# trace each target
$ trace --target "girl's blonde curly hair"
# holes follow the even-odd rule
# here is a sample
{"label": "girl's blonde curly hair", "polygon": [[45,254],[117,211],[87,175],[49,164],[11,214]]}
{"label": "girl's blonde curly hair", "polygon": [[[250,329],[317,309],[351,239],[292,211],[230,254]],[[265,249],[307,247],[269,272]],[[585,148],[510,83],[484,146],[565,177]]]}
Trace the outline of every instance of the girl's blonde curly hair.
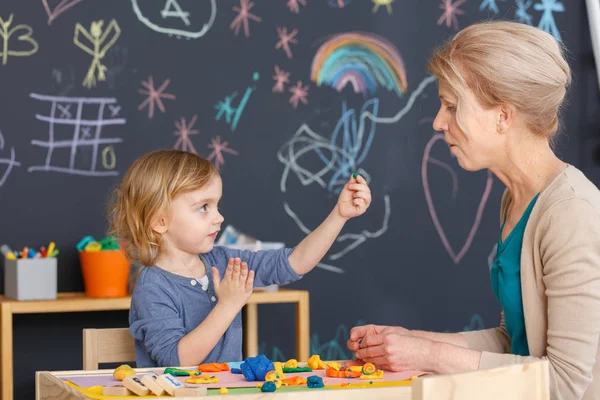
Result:
{"label": "girl's blonde curly hair", "polygon": [[178,150],[158,150],[149,153],[135,160],[126,173],[121,183],[114,188],[108,208],[109,234],[115,236],[123,246],[128,259],[132,262],[148,266],[154,265],[157,256],[161,245],[161,235],[155,232],[152,228],[158,216],[169,208],[171,201],[179,194],[200,189],[220,174],[213,164],[198,155]]}

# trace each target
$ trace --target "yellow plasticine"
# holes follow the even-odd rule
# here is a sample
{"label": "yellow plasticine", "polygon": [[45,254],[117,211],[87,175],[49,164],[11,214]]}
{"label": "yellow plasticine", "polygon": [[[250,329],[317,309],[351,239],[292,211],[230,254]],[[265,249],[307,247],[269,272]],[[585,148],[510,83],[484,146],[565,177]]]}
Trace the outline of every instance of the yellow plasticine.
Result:
{"label": "yellow plasticine", "polygon": [[368,375],[362,374],[360,377],[360,379],[368,380],[377,379],[383,379],[384,375],[384,371],[382,370],[378,370],[373,374]]}
{"label": "yellow plasticine", "polygon": [[229,388],[224,387],[220,388],[220,394],[228,394],[228,389]]}
{"label": "yellow plasticine", "polygon": [[339,371],[341,369],[341,365],[337,362],[330,362],[326,364],[327,366],[328,367],[333,369],[337,371]]}
{"label": "yellow plasticine", "polygon": [[198,377],[189,378],[185,380],[186,383],[199,384],[205,384],[218,383],[219,381],[218,377],[212,376],[196,376]]}
{"label": "yellow plasticine", "polygon": [[298,361],[295,359],[290,359],[284,364],[284,368],[298,368]]}
{"label": "yellow plasticine", "polygon": [[283,364],[280,362],[273,362],[275,368],[275,372],[278,374],[280,379],[284,379],[285,377],[284,373],[283,372]]}
{"label": "yellow plasticine", "polygon": [[127,376],[131,376],[136,375],[136,372],[128,365],[124,364],[117,367],[113,373],[113,377],[118,380],[123,381]]}
{"label": "yellow plasticine", "polygon": [[325,369],[326,369],[326,367],[325,363],[321,360],[319,355],[314,355],[309,358],[309,359],[307,363],[308,366],[314,370]]}

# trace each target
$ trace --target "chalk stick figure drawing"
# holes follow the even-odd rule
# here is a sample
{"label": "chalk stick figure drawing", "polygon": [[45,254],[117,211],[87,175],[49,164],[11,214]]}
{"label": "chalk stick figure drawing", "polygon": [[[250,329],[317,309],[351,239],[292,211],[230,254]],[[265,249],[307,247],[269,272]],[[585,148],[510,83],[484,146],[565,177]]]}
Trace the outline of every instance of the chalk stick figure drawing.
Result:
{"label": "chalk stick figure drawing", "polygon": [[[113,145],[123,142],[122,138],[114,137],[110,138],[102,137],[103,129],[106,126],[125,124],[126,120],[118,116],[121,110],[116,98],[50,96],[33,93],[29,96],[39,101],[50,103],[50,110],[49,115],[36,114],[35,118],[40,121],[48,123],[48,141],[32,140],[30,144],[47,150],[45,164],[29,167],[27,172],[38,171],[50,171],[70,174],[100,177],[101,176],[114,176],[119,174],[114,168],[116,164],[116,157]],[[76,167],[76,159],[78,150],[92,147],[92,156],[87,169]],[[58,165],[62,159],[61,155],[68,156],[68,166]],[[65,137],[63,129],[73,127],[73,134]],[[104,170],[98,168],[98,159],[101,155]],[[96,119],[84,119],[83,115],[96,115]],[[53,157],[59,158],[53,161]]]}
{"label": "chalk stick figure drawing", "polygon": [[218,137],[212,139],[210,144],[207,146],[213,150],[208,157],[208,160],[215,160],[215,165],[218,170],[220,170],[225,161],[223,156],[223,152],[235,155],[239,155],[239,152],[228,147],[228,141],[221,142],[220,136],[216,136]]}
{"label": "chalk stick figure drawing", "polygon": [[161,112],[165,113],[165,108],[162,102],[162,98],[169,99],[176,99],[175,95],[168,93],[162,93],[167,87],[170,83],[170,79],[166,79],[161,85],[158,89],[155,89],[153,80],[153,76],[149,76],[148,81],[143,81],[142,84],[145,88],[137,91],[141,94],[147,95],[147,98],[138,106],[138,110],[142,110],[148,104],[148,118],[151,119],[154,113],[154,108],[155,102]]}
{"label": "chalk stick figure drawing", "polygon": [[179,137],[174,146],[174,148],[179,150],[191,152],[197,154],[196,150],[193,145],[191,141],[189,136],[192,135],[199,134],[200,131],[196,129],[192,129],[195,124],[197,120],[197,115],[193,115],[192,119],[188,125],[184,117],[181,117],[180,121],[175,121],[174,124],[177,129],[172,133]]}
{"label": "chalk stick figure drawing", "polygon": [[[102,58],[106,55],[106,53],[115,43],[119,37],[121,32],[120,27],[113,18],[103,32],[103,20],[97,21],[92,21],[89,33],[81,24],[77,23],[75,27],[74,42],[77,46],[93,57],[90,67],[83,82],[83,86],[89,89],[96,86],[96,72],[98,81],[105,81],[107,67],[101,63]],[[82,41],[82,36],[90,42],[91,46]]]}
{"label": "chalk stick figure drawing", "polygon": [[481,4],[480,5],[479,10],[482,11],[487,10],[493,12],[494,14],[498,14],[499,13],[499,9],[496,3],[496,0],[483,0]]}
{"label": "chalk stick figure drawing", "polygon": [[[185,9],[181,7],[180,0],[131,0],[133,9],[139,21],[154,31],[160,33],[165,34],[179,38],[193,39],[197,39],[204,36],[211,28],[216,18],[217,10],[217,0],[208,0],[188,2]],[[181,22],[177,27],[178,21],[172,20],[177,17]],[[163,24],[168,19],[169,24]],[[164,5],[161,10],[161,5]]]}
{"label": "chalk stick figure drawing", "polygon": [[[31,26],[24,24],[20,24],[10,28],[12,24],[14,15],[11,13],[6,21],[0,16],[0,36],[2,39],[2,47],[0,50],[0,56],[2,56],[2,64],[6,65],[9,56],[16,56],[21,57],[33,55],[38,51],[39,46],[36,40],[32,36],[33,30]],[[17,49],[11,49],[9,42],[11,37],[16,34],[16,42],[24,42],[30,45],[24,48],[20,48],[14,43]]]}
{"label": "chalk stick figure drawing", "polygon": [[565,10],[563,3],[556,0],[541,0],[541,2],[534,5],[535,10],[543,11],[543,13],[539,23],[538,28],[550,33],[559,41],[562,41],[561,35],[557,27],[554,17],[553,12],[564,12]]}
{"label": "chalk stick figure drawing", "polygon": [[263,20],[261,18],[249,12],[254,7],[254,3],[247,0],[240,0],[240,7],[234,6],[233,10],[239,13],[230,24],[230,29],[234,30],[234,34],[238,35],[240,29],[243,24],[245,36],[249,37],[250,34],[249,29],[249,18],[256,22],[260,22]]}
{"label": "chalk stick figure drawing", "polygon": [[292,32],[288,33],[286,27],[277,27],[277,31],[279,39],[275,46],[276,49],[283,49],[287,55],[288,59],[292,59],[292,54],[291,50],[289,46],[290,43],[297,44],[297,42],[295,38],[299,30],[295,29]]}
{"label": "chalk stick figure drawing", "polygon": [[[226,124],[230,125],[232,132],[236,129],[240,118],[247,104],[251,94],[256,88],[256,86],[249,86],[245,91],[236,108],[233,106],[233,102],[238,94],[237,90],[230,95],[224,97],[226,98],[218,103],[215,107],[217,111],[215,118],[216,121],[220,121],[224,117]],[[253,81],[259,81],[259,73],[254,71],[253,77]]]}
{"label": "chalk stick figure drawing", "polygon": [[454,2],[451,0],[442,0],[441,4],[438,6],[445,11],[438,20],[436,25],[440,25],[445,22],[445,23],[448,28],[452,26],[458,31],[458,19],[457,15],[462,15],[466,13],[458,8],[467,0],[458,0]]}
{"label": "chalk stick figure drawing", "polygon": [[0,131],[0,165],[4,165],[5,169],[0,178],[0,188],[5,183],[13,168],[16,166],[20,167],[21,163],[15,160],[15,151],[14,147],[10,147],[10,155],[8,158],[4,158],[1,154],[5,147],[5,143],[4,138]]}
{"label": "chalk stick figure drawing", "polygon": [[66,11],[83,0],[61,0],[57,5],[52,8],[48,5],[49,0],[42,0],[43,5],[48,16],[48,25],[50,25],[58,16]]}
{"label": "chalk stick figure drawing", "polygon": [[379,10],[379,7],[384,6],[386,7],[388,14],[392,14],[392,7],[391,3],[395,0],[373,0],[371,1],[375,4],[373,8],[372,12],[375,13]]}
{"label": "chalk stick figure drawing", "polygon": [[300,10],[300,4],[306,7],[307,3],[306,4],[306,0],[288,0],[287,5],[290,11],[294,13],[298,14]]}
{"label": "chalk stick figure drawing", "polygon": [[532,4],[534,0],[516,0],[516,6],[515,17],[518,22],[527,24],[532,26],[532,16],[528,12],[528,11]]}

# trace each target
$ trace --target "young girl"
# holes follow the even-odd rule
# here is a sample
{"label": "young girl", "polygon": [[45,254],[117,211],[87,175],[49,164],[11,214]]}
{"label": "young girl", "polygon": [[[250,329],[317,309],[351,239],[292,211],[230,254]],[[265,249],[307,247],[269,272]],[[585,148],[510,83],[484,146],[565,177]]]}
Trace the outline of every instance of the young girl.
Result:
{"label": "young girl", "polygon": [[242,329],[241,310],[250,297],[254,285],[260,287],[272,284],[284,285],[297,280],[313,269],[326,253],[349,218],[362,215],[371,204],[371,194],[366,182],[361,176],[350,179],[341,192],[336,206],[322,224],[292,249],[270,250],[254,252],[235,250],[213,245],[224,219],[218,208],[222,193],[222,182],[218,172],[212,164],[200,156],[178,150],[158,150],[137,159],[128,170],[121,185],[115,191],[115,199],[109,208],[110,231],[123,243],[128,258],[145,266],[138,277],[132,297],[129,320],[131,334],[135,340],[137,367],[187,366],[213,362],[241,361]]}

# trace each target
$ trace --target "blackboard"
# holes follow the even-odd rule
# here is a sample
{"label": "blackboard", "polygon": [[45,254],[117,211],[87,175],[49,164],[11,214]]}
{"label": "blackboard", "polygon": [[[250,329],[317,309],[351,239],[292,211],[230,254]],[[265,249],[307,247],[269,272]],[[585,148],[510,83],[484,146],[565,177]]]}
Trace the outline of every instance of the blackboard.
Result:
{"label": "blackboard", "polygon": [[[494,326],[500,313],[489,284],[488,260],[498,236],[501,183],[486,171],[471,173],[462,171],[430,124],[439,106],[436,84],[425,69],[433,48],[467,25],[490,18],[519,20],[549,31],[566,44],[575,78],[556,151],[564,160],[578,166],[595,179],[599,177],[592,153],[598,142],[598,95],[584,3],[549,0],[432,0],[428,1],[306,0],[256,1],[236,0],[3,0],[0,6],[1,29],[0,60],[0,242],[18,248],[56,242],[60,251],[58,291],[83,291],[83,283],[75,245],[84,235],[103,236],[107,228],[105,215],[107,196],[134,158],[157,148],[179,148],[208,157],[220,167],[224,183],[223,213],[228,224],[263,241],[280,241],[292,247],[325,218],[335,203],[339,186],[355,169],[368,177],[373,195],[373,205],[363,217],[350,221],[320,266],[291,287],[311,290],[311,351],[327,358],[350,357],[344,346],[349,328],[361,323],[399,324],[412,329],[459,331]],[[59,328],[55,316],[23,316],[15,319],[16,398],[33,398],[32,382],[35,369],[80,369],[81,328],[88,326],[127,326],[127,313],[68,314]],[[283,360],[293,356],[293,323],[279,323],[293,306],[275,305],[259,309],[261,350],[270,357]],[[39,352],[39,361],[30,364],[16,355],[25,348]]]}

